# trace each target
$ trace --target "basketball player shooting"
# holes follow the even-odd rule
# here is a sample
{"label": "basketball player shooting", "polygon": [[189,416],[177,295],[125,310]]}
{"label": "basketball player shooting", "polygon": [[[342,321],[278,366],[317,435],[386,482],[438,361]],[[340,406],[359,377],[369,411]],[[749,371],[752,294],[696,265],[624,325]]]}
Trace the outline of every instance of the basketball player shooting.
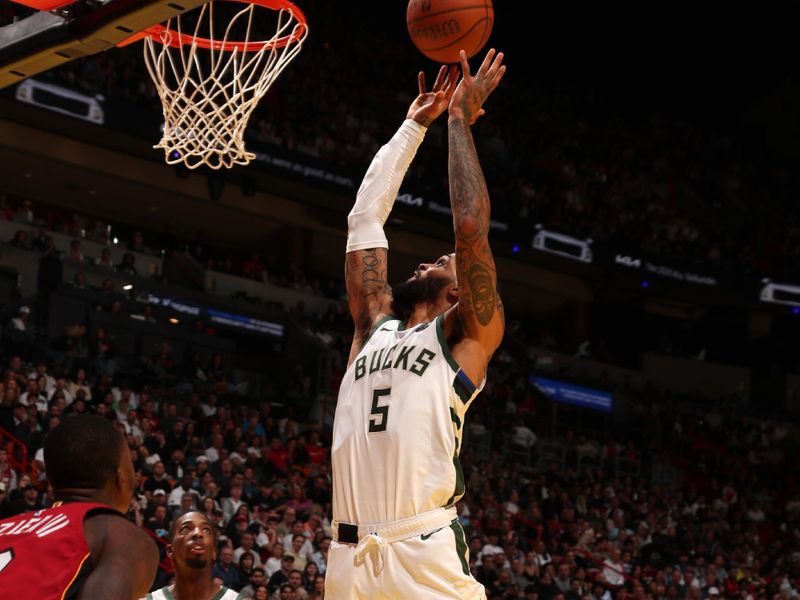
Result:
{"label": "basketball player shooting", "polygon": [[[464,51],[460,54],[461,80],[457,68],[442,67],[431,91],[426,90],[424,74],[419,74],[419,92],[396,135],[377,152],[365,176],[348,219],[346,278],[349,306],[355,325],[353,343],[335,414],[332,452],[334,539],[329,551],[326,597],[330,600],[392,598],[485,598],[484,588],[470,574],[466,541],[454,506],[464,492],[463,476],[458,459],[466,410],[483,386],[489,360],[501,342],[504,330],[504,313],[497,289],[495,265],[488,241],[490,217],[489,196],[472,137],[471,125],[483,114],[482,106],[504,76],[503,54],[490,49],[477,72],[472,76]],[[403,178],[429,125],[448,109],[449,183],[455,235],[455,252],[420,265],[406,282],[391,289],[387,277],[388,244],[383,229]]]}
{"label": "basketball player shooting", "polygon": [[48,434],[44,446],[46,473],[56,500],[52,507],[35,512],[22,514],[0,522],[0,587],[15,598],[45,600],[134,600],[144,595],[153,583],[157,571],[158,551],[154,540],[124,517],[131,503],[135,482],[132,458],[124,436],[107,420],[98,416],[75,416],[65,419]]}
{"label": "basketball player shooting", "polygon": [[243,596],[232,590],[214,583],[212,577],[212,567],[217,555],[217,533],[214,526],[203,513],[191,511],[180,516],[173,522],[168,537],[169,541],[167,552],[175,568],[175,584],[157,590],[146,596],[143,600],[242,600]]}

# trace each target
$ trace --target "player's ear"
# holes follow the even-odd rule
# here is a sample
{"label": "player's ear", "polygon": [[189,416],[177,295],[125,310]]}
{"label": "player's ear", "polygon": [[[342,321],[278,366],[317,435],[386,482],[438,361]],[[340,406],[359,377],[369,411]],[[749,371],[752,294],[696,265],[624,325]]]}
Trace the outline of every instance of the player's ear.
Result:
{"label": "player's ear", "polygon": [[173,548],[172,544],[167,544],[166,549],[166,553],[168,557],[173,558]]}

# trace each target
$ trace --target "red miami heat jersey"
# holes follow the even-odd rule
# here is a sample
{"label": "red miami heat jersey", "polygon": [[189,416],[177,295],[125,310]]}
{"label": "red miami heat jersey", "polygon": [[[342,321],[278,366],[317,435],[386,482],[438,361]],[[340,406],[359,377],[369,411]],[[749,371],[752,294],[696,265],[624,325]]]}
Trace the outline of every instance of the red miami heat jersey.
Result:
{"label": "red miami heat jersey", "polygon": [[0,596],[22,600],[66,600],[76,597],[81,583],[91,569],[90,553],[83,531],[84,520],[89,513],[104,512],[120,514],[104,504],[84,502],[57,503],[54,507],[18,515],[0,522]]}

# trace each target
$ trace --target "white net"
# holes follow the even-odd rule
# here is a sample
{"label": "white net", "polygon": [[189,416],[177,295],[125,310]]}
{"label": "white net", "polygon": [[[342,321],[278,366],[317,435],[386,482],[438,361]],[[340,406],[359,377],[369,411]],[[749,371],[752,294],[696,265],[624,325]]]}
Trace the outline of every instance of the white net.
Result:
{"label": "white net", "polygon": [[[278,76],[300,50],[308,31],[305,22],[298,21],[296,8],[287,2],[277,2],[275,9],[255,4],[244,5],[237,3],[232,17],[219,15],[215,24],[215,3],[228,9],[233,4],[229,0],[212,0],[196,11],[189,21],[188,15],[175,17],[144,39],[144,54],[146,65],[156,87],[163,106],[164,126],[162,138],[154,148],[163,148],[167,164],[184,163],[190,170],[203,165],[216,169],[248,164],[256,156],[245,149],[244,134],[253,110]],[[276,31],[270,40],[251,41],[255,21],[263,25],[264,17],[261,13],[268,12],[276,18]],[[215,37],[215,30],[225,32],[219,37]]]}

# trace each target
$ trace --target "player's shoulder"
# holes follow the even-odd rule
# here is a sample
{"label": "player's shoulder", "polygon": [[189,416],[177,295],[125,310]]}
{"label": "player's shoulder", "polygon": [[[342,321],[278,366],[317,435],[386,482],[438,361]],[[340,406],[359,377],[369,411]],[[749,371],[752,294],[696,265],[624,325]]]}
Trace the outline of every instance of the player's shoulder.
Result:
{"label": "player's shoulder", "polygon": [[100,551],[104,554],[135,553],[142,557],[146,555],[157,556],[158,550],[154,542],[148,534],[120,513],[113,510],[107,512],[103,511],[92,515],[85,519],[83,528],[86,541],[93,555],[99,555]]}
{"label": "player's shoulder", "polygon": [[399,317],[391,314],[387,314],[379,317],[373,325],[370,331],[369,338],[380,332],[389,331],[396,331],[402,328],[403,323]]}
{"label": "player's shoulder", "polygon": [[172,598],[172,594],[169,593],[169,587],[164,587],[159,590],[155,590],[154,592],[151,592],[145,596],[143,596],[138,600],[169,600],[169,598]]}
{"label": "player's shoulder", "polygon": [[215,596],[213,600],[243,600],[245,596],[235,591],[230,589],[223,586],[220,590],[219,595]]}

